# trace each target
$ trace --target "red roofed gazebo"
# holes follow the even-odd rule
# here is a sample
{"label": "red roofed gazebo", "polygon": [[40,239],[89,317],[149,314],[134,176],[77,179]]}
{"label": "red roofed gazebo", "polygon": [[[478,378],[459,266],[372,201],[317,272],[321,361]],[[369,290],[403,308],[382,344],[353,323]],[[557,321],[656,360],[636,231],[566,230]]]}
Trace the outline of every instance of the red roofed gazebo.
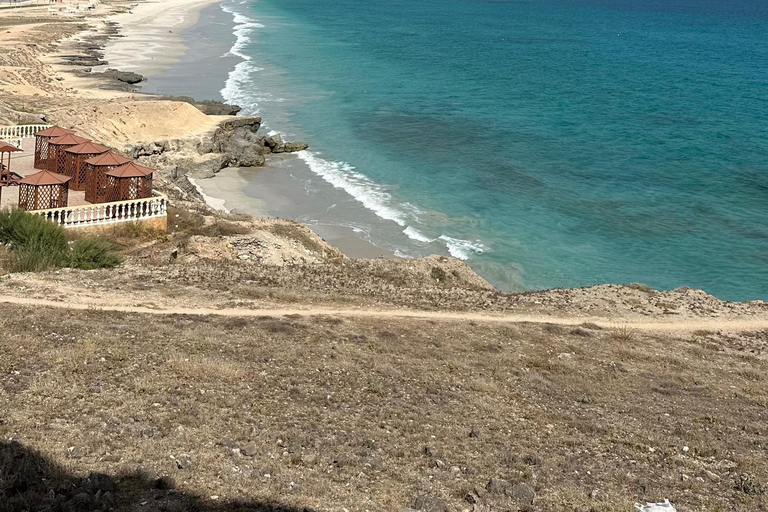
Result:
{"label": "red roofed gazebo", "polygon": [[88,139],[70,133],[59,137],[48,140],[47,170],[56,173],[63,174],[65,162],[65,154],[64,149],[88,142]]}
{"label": "red roofed gazebo", "polygon": [[35,145],[34,162],[33,167],[37,169],[47,169],[48,149],[48,143],[51,139],[59,137],[64,135],[73,133],[72,131],[54,125],[53,127],[42,130],[35,133]]}
{"label": "red roofed gazebo", "polygon": [[85,191],[85,200],[93,204],[107,202],[107,180],[106,173],[121,165],[131,162],[131,159],[111,152],[106,152],[85,161],[86,182]]}
{"label": "red roofed gazebo", "polygon": [[121,201],[138,199],[150,197],[152,194],[152,181],[154,169],[139,165],[131,161],[106,172],[107,182],[107,202]]}
{"label": "red roofed gazebo", "polygon": [[84,190],[86,186],[86,168],[85,161],[91,158],[110,151],[108,147],[90,141],[70,147],[64,148],[64,174],[72,178],[69,185],[72,190]]}
{"label": "red roofed gazebo", "polygon": [[19,200],[18,204],[19,208],[26,210],[39,210],[63,207],[67,206],[68,200],[68,183],[71,178],[67,176],[44,170],[26,177],[19,181]]}
{"label": "red roofed gazebo", "polygon": [[[6,186],[12,183],[12,175],[10,170],[11,162],[11,153],[23,151],[22,150],[8,143],[0,141],[0,186]],[[7,155],[7,163],[6,160],[6,153]]]}

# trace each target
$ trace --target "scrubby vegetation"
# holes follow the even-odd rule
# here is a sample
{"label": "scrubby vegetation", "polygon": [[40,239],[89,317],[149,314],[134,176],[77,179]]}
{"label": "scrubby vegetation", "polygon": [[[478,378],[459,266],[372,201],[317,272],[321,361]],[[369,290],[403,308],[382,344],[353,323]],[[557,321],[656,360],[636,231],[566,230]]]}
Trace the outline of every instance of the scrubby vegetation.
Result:
{"label": "scrubby vegetation", "polygon": [[[488,511],[597,512],[631,511],[633,502],[671,498],[679,512],[766,510],[765,413],[768,402],[768,365],[762,356],[738,349],[740,344],[719,333],[707,344],[689,334],[635,333],[631,343],[616,339],[613,329],[581,328],[588,336],[558,325],[301,315],[246,317],[141,314],[0,305],[0,435],[0,510],[107,510],[230,512],[247,510],[267,512],[399,510],[406,507],[432,512]],[[764,347],[768,334],[758,331],[752,344]],[[38,472],[29,469],[35,458],[44,466]]]}
{"label": "scrubby vegetation", "polygon": [[82,269],[111,268],[121,263],[122,259],[114,250],[110,242],[93,236],[80,239],[71,243],[64,228],[37,215],[30,214],[22,210],[15,209],[0,212],[0,242],[6,247],[2,266],[9,272],[31,272],[63,267],[69,267]]}

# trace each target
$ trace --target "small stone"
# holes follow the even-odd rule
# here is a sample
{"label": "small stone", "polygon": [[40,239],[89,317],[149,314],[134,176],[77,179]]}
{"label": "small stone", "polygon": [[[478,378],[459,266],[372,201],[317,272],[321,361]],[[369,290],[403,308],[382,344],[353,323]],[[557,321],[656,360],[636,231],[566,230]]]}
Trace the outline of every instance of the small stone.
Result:
{"label": "small stone", "polygon": [[155,488],[161,490],[168,490],[175,489],[176,485],[175,479],[169,476],[162,476],[155,481]]}
{"label": "small stone", "polygon": [[102,509],[108,509],[114,507],[117,503],[117,502],[112,492],[106,492],[97,499],[98,503]]}
{"label": "small stone", "polygon": [[117,489],[115,482],[108,474],[93,472],[89,474],[86,483],[86,487],[93,492],[101,491],[101,493],[111,492],[114,493]]}
{"label": "small stone", "polygon": [[82,448],[73,446],[68,449],[68,454],[69,458],[74,459],[79,459],[85,456],[85,452]]}
{"label": "small stone", "polygon": [[439,458],[439,452],[433,446],[427,445],[426,445],[424,449],[424,454],[429,457],[435,458]]}
{"label": "small stone", "polygon": [[222,437],[218,444],[225,447],[229,448],[233,448],[235,447],[235,443],[231,439],[224,437]]}
{"label": "small stone", "polygon": [[176,465],[179,470],[187,470],[192,468],[193,463],[190,457],[186,455],[182,455],[176,459]]}
{"label": "small stone", "polygon": [[445,463],[440,460],[435,460],[435,466],[438,468],[443,468],[445,465]]}
{"label": "small stone", "polygon": [[416,498],[414,502],[414,509],[424,512],[447,512],[447,507],[445,503],[441,500],[433,496],[427,496],[421,495]]}
{"label": "small stone", "polygon": [[241,454],[248,457],[252,457],[256,455],[258,453],[258,449],[255,443],[250,443],[240,448],[240,450]]}
{"label": "small stone", "polygon": [[480,435],[480,431],[477,429],[476,428],[472,428],[469,434],[469,437],[472,438],[478,438]]}
{"label": "small stone", "polygon": [[90,508],[92,501],[91,495],[86,492],[80,492],[74,496],[71,500],[69,500],[68,504],[72,510],[87,510]]}

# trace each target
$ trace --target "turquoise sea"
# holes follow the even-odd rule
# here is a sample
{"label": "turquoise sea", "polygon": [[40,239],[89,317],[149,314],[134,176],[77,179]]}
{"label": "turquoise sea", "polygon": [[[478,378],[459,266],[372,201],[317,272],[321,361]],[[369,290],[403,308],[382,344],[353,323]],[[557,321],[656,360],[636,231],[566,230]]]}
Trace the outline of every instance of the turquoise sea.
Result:
{"label": "turquoise sea", "polygon": [[357,200],[379,222],[395,227],[401,238],[388,237],[374,225],[364,228],[370,239],[410,256],[439,252],[460,257],[493,283],[508,291],[638,281],[663,290],[688,285],[727,300],[768,299],[768,3],[763,0],[263,0],[238,1],[220,4],[235,19],[237,41],[229,56],[238,58],[220,95],[265,118],[268,128],[311,143],[311,150],[300,155],[315,175]]}

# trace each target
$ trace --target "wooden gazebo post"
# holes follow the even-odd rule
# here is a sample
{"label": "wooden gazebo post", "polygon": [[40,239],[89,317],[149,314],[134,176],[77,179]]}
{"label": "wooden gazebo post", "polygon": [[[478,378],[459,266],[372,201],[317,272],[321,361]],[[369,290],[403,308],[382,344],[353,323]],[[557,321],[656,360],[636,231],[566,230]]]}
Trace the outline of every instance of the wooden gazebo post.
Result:
{"label": "wooden gazebo post", "polygon": [[25,210],[36,210],[66,207],[68,204],[68,183],[71,178],[67,176],[44,170],[26,177],[19,181],[19,198],[18,207]]}
{"label": "wooden gazebo post", "polygon": [[121,165],[131,162],[131,159],[111,152],[108,152],[89,159],[85,161],[86,186],[85,187],[85,200],[93,204],[107,202],[107,180],[106,173]]}
{"label": "wooden gazebo post", "polygon": [[85,161],[91,158],[107,152],[110,148],[89,141],[75,146],[68,147],[63,149],[65,162],[63,175],[64,174],[72,178],[69,185],[72,190],[84,190],[86,186],[86,170]]}
{"label": "wooden gazebo post", "polygon": [[48,142],[52,139],[74,132],[54,125],[53,127],[42,130],[35,133],[35,145],[34,162],[33,167],[36,169],[47,169],[48,149]]}
{"label": "wooden gazebo post", "polygon": [[64,170],[65,158],[64,149],[90,141],[88,139],[72,134],[67,134],[59,137],[48,140],[47,170],[54,173],[62,174]]}
{"label": "wooden gazebo post", "polygon": [[[22,150],[8,143],[0,141],[0,186],[6,186],[10,184],[12,180],[11,169],[10,171],[11,163],[11,154],[14,152],[20,152]],[[7,156],[7,163],[6,160],[6,154]]]}

